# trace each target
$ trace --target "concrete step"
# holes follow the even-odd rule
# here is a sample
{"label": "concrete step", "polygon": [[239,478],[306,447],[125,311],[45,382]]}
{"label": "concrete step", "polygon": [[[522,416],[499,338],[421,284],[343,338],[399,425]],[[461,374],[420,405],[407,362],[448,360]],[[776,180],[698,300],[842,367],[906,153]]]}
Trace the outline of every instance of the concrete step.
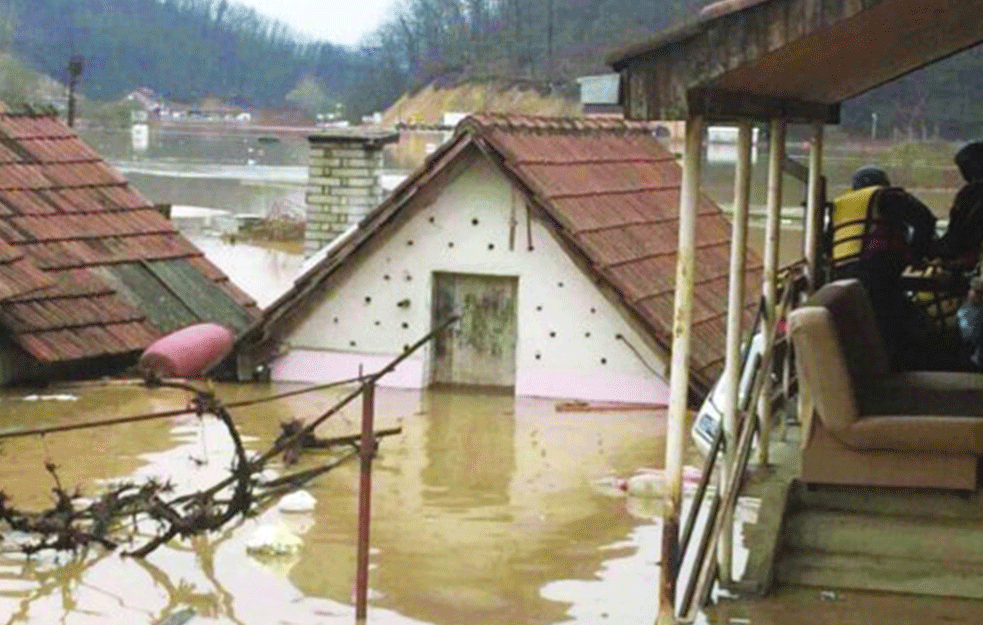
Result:
{"label": "concrete step", "polygon": [[790,494],[789,511],[793,512],[798,509],[818,509],[886,515],[936,517],[968,520],[975,519],[983,521],[983,492],[973,493],[964,493],[945,491],[851,487],[822,487],[811,490],[797,483]]}
{"label": "concrete step", "polygon": [[782,540],[784,551],[810,551],[827,553],[878,556],[933,561],[939,564],[960,563],[983,565],[983,520],[940,517],[873,514],[810,509],[791,513],[786,519]]}
{"label": "concrete step", "polygon": [[937,560],[927,560],[853,554],[832,554],[815,551],[797,551],[784,554],[776,566],[776,579],[780,584],[825,588],[848,589],[973,599],[983,599],[983,566],[956,562],[944,563]]}

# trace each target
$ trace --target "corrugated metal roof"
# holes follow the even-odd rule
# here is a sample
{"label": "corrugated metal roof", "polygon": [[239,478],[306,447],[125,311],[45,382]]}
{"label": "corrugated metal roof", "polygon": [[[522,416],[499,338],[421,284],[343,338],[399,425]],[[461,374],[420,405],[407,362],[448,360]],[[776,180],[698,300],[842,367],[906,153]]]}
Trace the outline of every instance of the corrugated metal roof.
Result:
{"label": "corrugated metal roof", "polygon": [[[671,343],[681,171],[673,156],[652,137],[652,125],[611,119],[563,119],[483,114],[466,119],[459,127],[455,140],[446,144],[366,219],[361,230],[297,280],[293,288],[265,311],[262,319],[240,342],[244,348],[263,349],[290,329],[325,291],[320,286],[404,207],[428,185],[440,184],[439,172],[453,168],[469,144],[476,144],[510,176],[548,216],[547,222],[585,262],[581,263],[598,281],[613,288],[626,308],[668,353]],[[707,388],[722,370],[729,269],[730,225],[713,201],[701,196],[697,224],[697,268],[693,323],[692,374],[697,387]],[[756,301],[762,263],[751,253],[746,279],[749,311]]]}
{"label": "corrugated metal roof", "polygon": [[[218,321],[240,330],[259,314],[254,301],[239,290],[134,189],[98,155],[53,116],[11,112],[6,106],[0,106],[0,322],[23,349],[42,362],[56,362],[129,353],[143,349],[166,332],[197,321]],[[175,290],[175,280],[187,283],[176,290],[190,290],[188,310]]]}

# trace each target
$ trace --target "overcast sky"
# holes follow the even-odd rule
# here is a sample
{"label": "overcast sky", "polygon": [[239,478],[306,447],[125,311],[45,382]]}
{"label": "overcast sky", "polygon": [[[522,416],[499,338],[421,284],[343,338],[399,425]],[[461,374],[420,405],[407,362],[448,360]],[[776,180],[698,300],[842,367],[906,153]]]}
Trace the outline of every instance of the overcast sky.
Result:
{"label": "overcast sky", "polygon": [[260,13],[281,21],[300,33],[321,40],[326,40],[333,43],[350,45],[358,43],[362,36],[370,32],[383,21],[395,0],[235,0],[239,3],[253,7]]}

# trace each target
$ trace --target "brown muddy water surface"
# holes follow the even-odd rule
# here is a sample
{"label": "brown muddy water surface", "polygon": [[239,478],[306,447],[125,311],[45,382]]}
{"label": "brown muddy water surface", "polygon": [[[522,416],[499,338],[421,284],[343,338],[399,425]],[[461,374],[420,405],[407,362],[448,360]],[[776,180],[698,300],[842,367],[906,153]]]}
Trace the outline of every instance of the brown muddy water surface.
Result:
{"label": "brown muddy water surface", "polygon": [[[403,434],[383,440],[374,473],[369,622],[383,623],[459,623],[653,622],[658,538],[657,511],[598,491],[595,479],[658,464],[663,456],[664,419],[652,412],[558,413],[552,401],[441,392],[377,392],[377,426],[403,425]],[[189,607],[197,613],[190,624],[352,623],[358,467],[353,461],[320,478],[308,488],[318,502],[313,514],[286,514],[273,509],[205,538],[174,542],[140,561],[97,549],[76,556],[44,554],[26,560],[8,541],[0,555],[0,623],[156,623]],[[58,464],[63,482],[93,494],[107,481],[158,476],[172,479],[180,492],[207,486],[226,474],[232,448],[218,420],[189,417],[0,442],[0,486],[20,508],[47,506],[52,481],[42,466],[48,458]],[[184,392],[118,387],[45,390],[38,400],[9,390],[0,397],[0,427],[5,430],[170,409],[187,402]],[[330,391],[233,411],[250,449],[266,449],[282,421],[293,416],[314,417],[330,407],[343,391]],[[282,522],[304,540],[296,556],[258,558],[245,553],[245,543],[258,526]],[[318,434],[332,435],[358,432],[360,412],[354,407],[330,419]],[[227,401],[271,393],[283,386],[221,386],[218,393]],[[300,466],[314,466],[328,458],[309,453]]]}
{"label": "brown muddy water surface", "polygon": [[[660,464],[664,454],[664,417],[653,412],[557,413],[553,401],[446,392],[378,391],[378,428],[402,426],[403,434],[383,440],[374,473],[369,622],[391,624],[654,624],[660,538],[659,503],[651,500],[614,497],[597,480]],[[272,509],[206,537],[170,543],[141,561],[98,549],[78,554],[44,554],[26,560],[9,541],[0,544],[0,624],[157,624],[192,608],[191,625],[265,624],[310,625],[354,622],[352,603],[355,551],[357,463],[349,463],[318,479],[308,489],[318,501],[313,514],[288,514]],[[0,442],[0,487],[20,507],[37,509],[48,505],[51,480],[42,466],[47,459],[57,462],[63,482],[93,494],[108,481],[162,477],[172,480],[180,493],[210,485],[225,475],[232,454],[227,435],[216,419],[189,417]],[[713,605],[696,622],[720,625],[979,623],[983,603],[801,588],[779,589],[767,598]],[[7,390],[0,394],[0,430],[173,409],[187,401],[183,392],[118,387],[48,389],[37,395]],[[275,403],[233,411],[250,449],[266,449],[283,419],[316,416],[335,403],[343,390],[294,397]],[[259,526],[282,523],[304,540],[300,554],[258,558],[246,553],[245,543]],[[356,433],[361,415],[354,407],[328,420],[319,435]],[[229,401],[280,392],[285,386],[219,386],[219,395]],[[310,453],[299,468],[314,466],[330,458]]]}

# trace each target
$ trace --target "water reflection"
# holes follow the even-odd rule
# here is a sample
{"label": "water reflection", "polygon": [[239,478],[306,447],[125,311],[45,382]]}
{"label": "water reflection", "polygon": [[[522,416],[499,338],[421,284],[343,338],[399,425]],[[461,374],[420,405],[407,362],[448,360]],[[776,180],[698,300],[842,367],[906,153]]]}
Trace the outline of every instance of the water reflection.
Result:
{"label": "water reflection", "polygon": [[302,242],[265,246],[246,243],[230,243],[217,237],[199,234],[186,236],[194,244],[237,285],[255,299],[261,308],[267,306],[292,286],[303,261]]}
{"label": "water reflection", "polygon": [[[507,504],[509,499],[509,486],[515,468],[514,423],[511,399],[482,398],[482,405],[475,406],[475,397],[447,392],[436,391],[425,397],[424,406],[429,422],[426,447],[428,463],[421,473],[424,501],[427,506],[451,511]],[[475,420],[488,421],[491,427],[474,427]]]}
{"label": "water reflection", "polygon": [[[629,603],[654,615],[654,593],[635,596],[642,586],[655,587],[654,525],[630,516],[623,500],[596,494],[590,483],[611,471],[623,475],[661,459],[661,417],[653,414],[564,414],[555,412],[553,402],[508,397],[437,392],[425,394],[379,390],[378,427],[403,426],[403,435],[383,441],[375,472],[370,621],[388,623],[545,623],[621,614]],[[353,462],[322,477],[309,489],[318,501],[313,514],[292,515],[272,509],[212,536],[172,544],[141,562],[96,550],[73,558],[44,556],[29,561],[8,549],[0,554],[0,623],[153,623],[191,607],[197,614],[191,623],[351,623],[358,466]],[[43,505],[50,482],[41,465],[49,457],[63,466],[65,481],[91,491],[104,480],[168,475],[179,489],[202,487],[226,473],[232,450],[217,420],[188,417],[127,427],[4,442],[0,456],[1,484],[19,506]],[[174,407],[187,399],[176,391],[116,388],[70,392],[79,397],[75,402],[25,402],[7,394],[0,398],[6,428]],[[315,416],[330,406],[339,394],[328,392],[234,412],[248,445],[256,450],[269,444],[282,418]],[[245,554],[245,543],[256,527],[282,522],[303,538],[304,548],[295,558],[258,558]],[[356,432],[360,414],[355,406],[326,422],[322,436]],[[220,393],[230,399],[266,393],[276,386],[225,386]],[[311,455],[301,468],[328,460]]]}

